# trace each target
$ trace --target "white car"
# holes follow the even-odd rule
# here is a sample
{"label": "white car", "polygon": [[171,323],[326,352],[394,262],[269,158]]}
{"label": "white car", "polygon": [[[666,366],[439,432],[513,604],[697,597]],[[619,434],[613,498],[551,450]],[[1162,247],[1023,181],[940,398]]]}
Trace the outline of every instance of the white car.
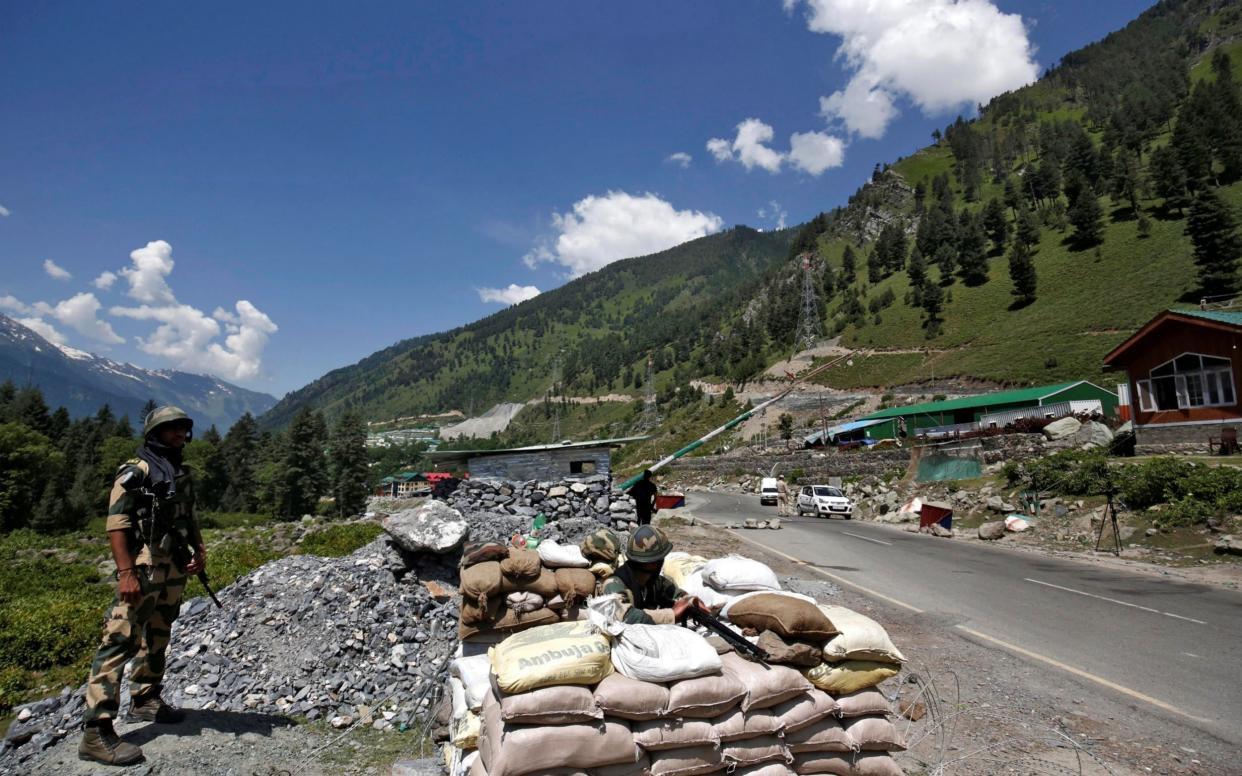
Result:
{"label": "white car", "polygon": [[854,506],[850,500],[839,488],[823,485],[803,486],[797,497],[797,510],[799,515],[808,514],[819,516],[828,516],[837,515],[851,520]]}

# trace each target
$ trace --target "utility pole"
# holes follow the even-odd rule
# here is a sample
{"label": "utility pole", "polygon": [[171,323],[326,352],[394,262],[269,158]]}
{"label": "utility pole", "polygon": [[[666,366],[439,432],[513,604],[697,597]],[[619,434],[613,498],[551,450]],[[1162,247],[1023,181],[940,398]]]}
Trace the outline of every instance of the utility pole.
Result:
{"label": "utility pole", "polygon": [[649,431],[659,425],[660,421],[656,397],[654,361],[650,353],[647,360],[644,387],[644,407],[640,425],[643,432]]}
{"label": "utility pole", "polygon": [[795,352],[811,348],[823,336],[822,323],[820,316],[820,307],[814,281],[813,253],[805,253],[800,257],[803,276],[802,302],[795,346]]}

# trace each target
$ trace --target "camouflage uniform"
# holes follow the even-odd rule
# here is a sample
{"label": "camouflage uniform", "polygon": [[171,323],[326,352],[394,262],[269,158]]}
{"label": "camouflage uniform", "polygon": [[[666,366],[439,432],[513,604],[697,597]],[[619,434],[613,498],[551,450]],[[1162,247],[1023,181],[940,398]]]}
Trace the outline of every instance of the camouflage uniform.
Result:
{"label": "camouflage uniform", "polygon": [[[130,660],[135,660],[130,675],[132,704],[158,696],[165,669],[165,656],[172,626],[179,613],[182,595],[187,580],[185,574],[174,565],[171,555],[159,546],[162,535],[158,527],[152,541],[144,544],[134,557],[136,572],[142,588],[142,599],[137,605],[130,605],[117,595],[105,619],[103,637],[92,664],[86,692],[85,722],[117,718],[123,669]],[[145,478],[150,470],[146,461],[132,459],[120,468],[111,491],[107,531],[125,531],[132,552],[138,547],[137,524],[139,509],[154,508],[149,496],[126,490],[121,483],[123,477],[135,471]],[[200,535],[193,511],[193,487],[190,468],[184,464],[175,476],[175,497],[161,502],[156,522],[177,531],[191,543]]]}
{"label": "camouflage uniform", "polygon": [[[638,570],[627,562],[598,585],[597,595],[620,594],[624,605],[623,621],[632,624],[671,624],[677,621],[671,606],[685,595],[672,581],[658,572],[651,573],[647,582],[642,584],[637,577]],[[646,525],[636,529],[627,543],[627,556],[635,563],[661,563],[672,547],[665,534],[658,528]],[[606,542],[606,537],[601,536],[600,541]]]}

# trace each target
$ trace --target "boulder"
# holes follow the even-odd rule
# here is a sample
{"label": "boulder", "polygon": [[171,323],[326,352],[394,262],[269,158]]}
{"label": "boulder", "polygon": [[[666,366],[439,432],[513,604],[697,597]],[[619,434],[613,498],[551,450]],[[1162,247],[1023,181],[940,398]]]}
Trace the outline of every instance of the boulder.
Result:
{"label": "boulder", "polygon": [[432,500],[415,509],[404,510],[391,514],[383,520],[382,526],[398,546],[409,552],[418,553],[428,552],[443,554],[459,548],[469,534],[469,527],[461,513],[444,503]]}
{"label": "boulder", "polygon": [[1048,440],[1053,441],[1064,439],[1072,436],[1078,432],[1083,424],[1074,417],[1066,417],[1055,421],[1044,427],[1043,433]]}
{"label": "boulder", "polygon": [[1089,421],[1080,426],[1073,436],[1074,445],[1084,449],[1109,446],[1113,439],[1113,432],[1104,424],[1093,421]]}
{"label": "boulder", "polygon": [[1000,496],[990,496],[987,500],[986,505],[987,509],[997,512],[1008,513],[1016,511],[1014,506],[1007,504]]}
{"label": "boulder", "polygon": [[767,524],[767,528],[773,530],[779,530],[782,528],[780,519],[770,519]]}
{"label": "boulder", "polygon": [[1001,538],[1005,535],[1005,523],[1002,521],[994,521],[981,524],[978,529],[978,538],[985,540],[997,540]]}
{"label": "boulder", "polygon": [[1231,535],[1222,535],[1216,542],[1214,546],[1215,553],[1222,554],[1242,555],[1242,539]]}

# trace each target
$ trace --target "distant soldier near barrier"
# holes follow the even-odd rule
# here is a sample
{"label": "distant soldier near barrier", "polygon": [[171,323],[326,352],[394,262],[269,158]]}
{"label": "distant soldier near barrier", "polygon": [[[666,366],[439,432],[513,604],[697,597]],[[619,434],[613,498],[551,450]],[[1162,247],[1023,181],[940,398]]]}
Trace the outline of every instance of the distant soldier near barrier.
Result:
{"label": "distant soldier near barrier", "polygon": [[112,725],[119,712],[121,685],[126,664],[134,660],[130,673],[131,701],[127,721],[169,724],[183,721],[184,713],[165,704],[160,695],[170,632],[179,610],[187,576],[205,570],[206,551],[193,510],[193,487],[190,469],[182,463],[182,452],[191,435],[194,423],[184,411],[170,405],[153,410],[144,421],[144,440],[136,456],[118,469],[110,496],[107,531],[118,574],[118,593],[105,618],[102,639],[91,667],[86,693],[85,730],[79,749],[79,758],[117,765],[131,764],[144,758],[141,749],[120,739]]}

